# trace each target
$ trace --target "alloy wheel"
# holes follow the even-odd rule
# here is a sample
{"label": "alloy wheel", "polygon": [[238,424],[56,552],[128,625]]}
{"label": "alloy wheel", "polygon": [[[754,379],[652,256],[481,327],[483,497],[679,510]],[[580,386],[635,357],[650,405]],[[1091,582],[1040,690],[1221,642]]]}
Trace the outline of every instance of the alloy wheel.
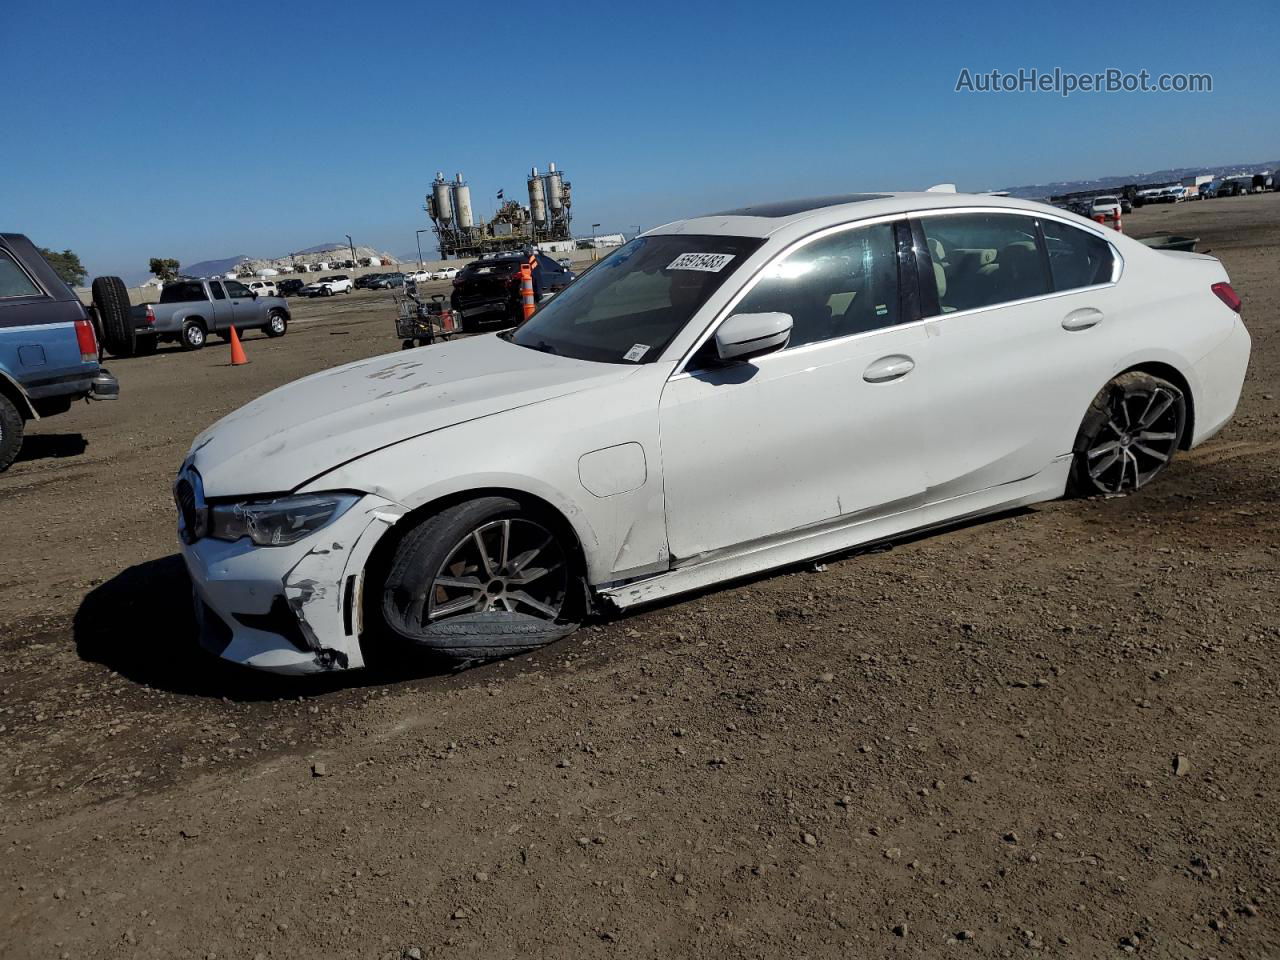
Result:
{"label": "alloy wheel", "polygon": [[435,576],[425,599],[412,614],[424,626],[461,614],[497,611],[527,614],[554,622],[561,614],[566,598],[569,573],[563,549],[554,534],[539,523],[521,518],[505,518],[483,524],[461,539],[449,553]]}
{"label": "alloy wheel", "polygon": [[1120,493],[1141,488],[1168,464],[1177,449],[1181,424],[1181,396],[1168,387],[1157,385],[1146,392],[1115,390],[1107,407],[1108,417],[1086,453],[1088,475],[1093,484],[1103,493]]}

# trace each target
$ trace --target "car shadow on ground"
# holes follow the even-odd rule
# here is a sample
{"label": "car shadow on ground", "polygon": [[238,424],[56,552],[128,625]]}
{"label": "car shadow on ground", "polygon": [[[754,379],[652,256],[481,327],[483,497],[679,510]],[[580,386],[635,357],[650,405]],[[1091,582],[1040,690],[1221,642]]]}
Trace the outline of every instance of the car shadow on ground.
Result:
{"label": "car shadow on ground", "polygon": [[130,567],[88,592],[73,618],[73,636],[80,659],[102,665],[138,684],[180,695],[223,698],[243,702],[317,696],[337,690],[352,689],[452,673],[450,664],[403,663],[303,677],[280,676],[237,666],[214,656],[200,647],[191,596],[191,584],[181,557],[175,554]]}
{"label": "car shadow on ground", "polygon": [[19,463],[43,459],[52,459],[84,455],[89,442],[80,434],[36,434],[26,436],[15,462]]}

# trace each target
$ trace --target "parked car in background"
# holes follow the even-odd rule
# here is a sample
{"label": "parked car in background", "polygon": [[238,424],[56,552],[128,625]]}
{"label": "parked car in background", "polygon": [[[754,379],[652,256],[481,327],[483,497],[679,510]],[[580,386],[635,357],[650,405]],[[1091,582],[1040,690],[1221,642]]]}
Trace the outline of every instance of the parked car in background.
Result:
{"label": "parked car in background", "polygon": [[418,270],[407,272],[404,276],[405,282],[414,282],[414,283],[431,281],[432,277],[431,272],[426,270]]}
{"label": "parked car in background", "polygon": [[332,296],[338,293],[351,294],[354,285],[350,277],[343,274],[322,277],[304,287],[301,293],[309,297],[326,296]]}
{"label": "parked car in background", "polygon": [[1122,214],[1128,214],[1132,212],[1133,207],[1131,199],[1126,195],[1122,195],[1118,197]]}
{"label": "parked car in background", "polygon": [[295,278],[290,278],[276,282],[278,295],[283,297],[287,296],[298,295],[305,286],[305,282]]}
{"label": "parked car in background", "polygon": [[354,281],[355,288],[360,289],[373,289],[377,281],[383,274],[378,273],[363,274]]}
{"label": "parked car in background", "polygon": [[1107,195],[1095,197],[1091,200],[1088,214],[1091,219],[1098,216],[1104,216],[1109,220],[1121,213],[1121,207],[1118,197]]}
{"label": "parked car in background", "polygon": [[[468,264],[453,281],[454,287],[451,297],[451,307],[458,311],[463,329],[473,330],[485,325],[508,326],[522,319],[522,305],[520,265],[530,259],[526,253],[512,252],[494,255]],[[546,255],[539,253],[533,279],[536,293],[540,298],[556,294],[571,284],[577,276]]]}
{"label": "parked car in background", "polygon": [[377,281],[372,285],[374,289],[389,289],[403,287],[406,279],[406,275],[399,272],[393,272],[382,274]]}
{"label": "parked car in background", "polygon": [[460,272],[458,268],[453,266],[446,266],[431,272],[431,279],[436,281],[445,280],[453,280]]}
{"label": "parked car in background", "polygon": [[[595,606],[624,610],[878,542],[1063,496],[1131,494],[1158,480],[1176,456],[1216,435],[1236,409],[1252,345],[1225,269],[1209,256],[1154,250],[1116,231],[1041,204],[996,196],[918,193],[865,195],[761,205],[666,224],[616,249],[511,333],[460,339],[426,349],[417,363],[398,353],[363,360],[275,389],[197,436],[175,477],[178,529],[206,646],[230,661],[285,673],[312,673],[361,667],[371,655],[433,655],[473,661],[535,649],[571,632]],[[462,271],[484,270],[506,298],[507,262],[490,258]]]}
{"label": "parked car in background", "polygon": [[260,280],[245,281],[245,284],[252,292],[260,296],[270,296],[274,297],[279,295],[277,285],[274,281]]}
{"label": "parked car in background", "polygon": [[208,336],[215,333],[228,339],[232,325],[239,331],[261,329],[273,338],[286,334],[291,317],[287,302],[281,297],[257,296],[244,284],[236,280],[211,278],[182,280],[165,284],[158,303],[135,306],[132,311],[135,323],[137,353],[153,352],[159,342],[176,341],[186,350],[199,350],[206,344]]}
{"label": "parked car in background", "polygon": [[119,383],[99,362],[99,346],[95,322],[122,335],[131,332],[128,292],[119,277],[99,277],[93,281],[93,313],[86,309],[77,295],[58,275],[26,236],[5,232],[0,235],[0,473],[10,467],[22,448],[26,423],[68,412],[73,401],[84,399],[113,399],[119,395]]}

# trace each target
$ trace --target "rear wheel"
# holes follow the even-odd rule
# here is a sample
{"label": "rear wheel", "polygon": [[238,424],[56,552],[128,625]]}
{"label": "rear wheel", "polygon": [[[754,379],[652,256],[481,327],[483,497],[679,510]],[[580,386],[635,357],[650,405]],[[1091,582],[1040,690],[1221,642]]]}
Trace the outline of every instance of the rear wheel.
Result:
{"label": "rear wheel", "polygon": [[103,276],[92,280],[92,299],[99,321],[103,345],[107,351],[116,356],[131,356],[136,350],[135,332],[129,296],[124,283],[119,277]]}
{"label": "rear wheel", "polygon": [[1170,382],[1146,373],[1133,371],[1113,379],[1095,397],[1083,421],[1075,443],[1070,483],[1072,491],[1079,495],[1120,495],[1143,488],[1167,468],[1178,448],[1186,422],[1186,400],[1181,390]]}
{"label": "rear wheel", "polygon": [[6,470],[16,458],[22,446],[25,424],[21,413],[9,398],[0,393],[0,472]]}
{"label": "rear wheel", "polygon": [[576,552],[559,519],[505,497],[483,497],[444,509],[409,531],[395,548],[381,594],[381,617],[392,636],[404,645],[461,660],[478,660],[506,656],[540,647],[572,632],[581,620],[584,589]]}
{"label": "rear wheel", "polygon": [[207,339],[207,334],[204,324],[198,320],[189,320],[184,323],[181,334],[181,345],[184,350],[193,351],[202,349]]}

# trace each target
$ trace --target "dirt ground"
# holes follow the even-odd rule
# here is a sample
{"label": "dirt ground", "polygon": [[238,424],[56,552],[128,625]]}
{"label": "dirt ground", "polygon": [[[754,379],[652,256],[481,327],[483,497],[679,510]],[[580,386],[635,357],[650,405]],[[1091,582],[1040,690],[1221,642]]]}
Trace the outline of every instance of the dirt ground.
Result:
{"label": "dirt ground", "polygon": [[124,395],[35,425],[22,458],[0,482],[0,956],[198,958],[715,956],[720,957],[1142,956],[1196,958],[1280,957],[1280,790],[1278,752],[1280,488],[1280,194],[1145,209],[1125,219],[1129,233],[1191,232],[1224,261],[1244,302],[1255,353],[1238,415],[1223,435],[1182,457],[1160,483],[1134,498],[1053,503],[812,568],[793,570],[592,626],[538,654],[450,675],[348,675],[298,683],[239,672],[197,651],[168,485],[195,433],[266,389],[321,368],[396,348],[387,293],[301,303],[286,338],[248,337],[249,367],[231,368],[226,346],[111,362]]}

